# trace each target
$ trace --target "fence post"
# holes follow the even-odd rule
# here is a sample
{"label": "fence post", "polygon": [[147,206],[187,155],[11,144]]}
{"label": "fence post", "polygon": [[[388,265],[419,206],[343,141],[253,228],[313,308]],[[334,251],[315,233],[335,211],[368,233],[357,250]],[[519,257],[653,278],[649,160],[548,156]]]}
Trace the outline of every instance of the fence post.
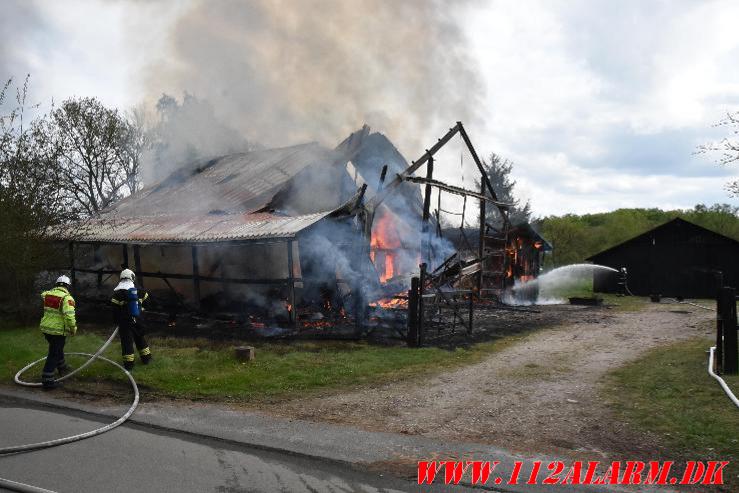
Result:
{"label": "fence post", "polygon": [[418,294],[419,278],[413,277],[411,280],[411,288],[408,292],[408,321],[407,344],[410,347],[418,347]]}
{"label": "fence post", "polygon": [[735,288],[725,287],[721,289],[721,316],[723,335],[723,351],[724,363],[723,368],[725,374],[735,374],[739,373],[739,352],[737,336],[737,321],[736,298],[736,292]]}
{"label": "fence post", "polygon": [[419,347],[423,345],[425,336],[425,322],[424,299],[424,287],[427,274],[426,275],[427,264],[423,262],[420,266],[420,271],[418,295],[418,343]]}
{"label": "fence post", "polygon": [[716,294],[716,340],[715,363],[715,367],[714,369],[716,373],[723,373],[723,323],[722,319],[723,305],[722,287],[718,287]]}

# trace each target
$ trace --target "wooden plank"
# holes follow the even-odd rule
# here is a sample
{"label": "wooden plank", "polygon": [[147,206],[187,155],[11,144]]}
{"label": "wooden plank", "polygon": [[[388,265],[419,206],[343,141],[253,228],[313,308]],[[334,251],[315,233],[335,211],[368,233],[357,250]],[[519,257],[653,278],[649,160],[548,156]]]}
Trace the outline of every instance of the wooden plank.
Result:
{"label": "wooden plank", "polygon": [[288,302],[290,306],[289,317],[289,322],[296,328],[298,327],[297,306],[296,308],[295,291],[294,271],[293,254],[293,240],[287,242],[287,264],[288,272]]}
{"label": "wooden plank", "polygon": [[69,246],[70,268],[70,274],[73,291],[76,289],[76,274],[77,270],[75,268],[75,255],[74,242],[69,242]]}
{"label": "wooden plank", "polygon": [[[431,194],[432,190],[431,186],[428,182],[425,188],[425,192],[423,205],[422,224],[421,253],[421,258],[423,262],[430,263],[430,239],[429,232],[430,210]],[[433,179],[434,159],[430,157],[427,164],[427,170],[426,179],[429,181]]]}
{"label": "wooden plank", "polygon": [[418,302],[419,278],[413,277],[411,280],[411,288],[408,292],[408,321],[407,344],[411,347],[418,347]]}
{"label": "wooden plank", "polygon": [[452,185],[447,184],[440,181],[421,177],[411,176],[403,177],[404,182],[405,181],[421,184],[429,184],[432,186],[460,196],[470,196],[493,204],[502,208],[508,208],[512,206],[512,204],[501,202],[481,193]]}

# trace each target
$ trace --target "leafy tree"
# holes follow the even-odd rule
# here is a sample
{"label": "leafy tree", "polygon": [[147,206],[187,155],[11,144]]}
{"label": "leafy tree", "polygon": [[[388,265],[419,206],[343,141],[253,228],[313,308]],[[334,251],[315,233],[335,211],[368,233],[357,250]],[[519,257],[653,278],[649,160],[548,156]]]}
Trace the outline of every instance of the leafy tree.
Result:
{"label": "leafy tree", "polygon": [[[528,199],[522,206],[520,201],[515,195],[514,191],[516,183],[510,176],[513,168],[513,162],[495,153],[491,153],[488,160],[483,160],[483,166],[490,180],[494,190],[499,200],[513,205],[509,211],[509,219],[513,225],[530,222],[531,216],[531,208]],[[490,210],[486,221],[496,227],[500,227],[500,219],[497,214]],[[476,183],[478,189],[481,187],[479,179]]]}
{"label": "leafy tree", "polygon": [[14,101],[8,97],[13,88],[12,79],[7,81],[0,92],[0,106],[10,106],[6,113],[0,115],[0,232],[0,248],[5,254],[0,257],[0,298],[8,302],[8,310],[21,316],[25,322],[37,311],[38,298],[34,282],[38,273],[45,268],[64,268],[67,263],[65,254],[56,250],[50,240],[53,228],[68,224],[76,219],[74,211],[67,207],[59,168],[57,164],[61,151],[60,145],[49,128],[49,121],[45,115],[38,117],[29,123],[24,122],[28,83],[28,77],[22,87],[17,87]]}

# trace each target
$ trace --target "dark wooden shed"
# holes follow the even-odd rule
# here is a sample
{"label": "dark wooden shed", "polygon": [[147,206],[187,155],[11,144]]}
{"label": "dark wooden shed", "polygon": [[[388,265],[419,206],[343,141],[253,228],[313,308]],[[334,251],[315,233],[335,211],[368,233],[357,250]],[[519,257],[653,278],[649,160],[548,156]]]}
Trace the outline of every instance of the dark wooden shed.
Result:
{"label": "dark wooden shed", "polygon": [[[714,298],[718,284],[739,286],[739,242],[735,240],[682,219],[677,218],[620,244],[587,258],[594,263],[618,269],[626,267],[628,274],[628,287],[633,294],[644,296],[655,294],[674,297],[679,296],[694,298]],[[618,291],[616,273],[595,272],[593,289],[598,292],[614,293]]]}

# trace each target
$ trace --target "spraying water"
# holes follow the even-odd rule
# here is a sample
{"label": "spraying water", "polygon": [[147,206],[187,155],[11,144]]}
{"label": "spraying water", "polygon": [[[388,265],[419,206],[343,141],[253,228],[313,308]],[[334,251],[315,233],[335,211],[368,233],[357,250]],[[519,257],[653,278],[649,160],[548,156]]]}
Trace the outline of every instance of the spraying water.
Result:
{"label": "spraying water", "polygon": [[593,273],[597,271],[612,272],[618,272],[616,269],[602,265],[581,263],[558,267],[548,272],[531,281],[523,282],[518,279],[512,289],[506,292],[503,298],[504,303],[515,305],[548,304],[564,303],[566,301],[555,296],[550,296],[546,294],[559,290],[577,287],[585,281],[591,280]]}

